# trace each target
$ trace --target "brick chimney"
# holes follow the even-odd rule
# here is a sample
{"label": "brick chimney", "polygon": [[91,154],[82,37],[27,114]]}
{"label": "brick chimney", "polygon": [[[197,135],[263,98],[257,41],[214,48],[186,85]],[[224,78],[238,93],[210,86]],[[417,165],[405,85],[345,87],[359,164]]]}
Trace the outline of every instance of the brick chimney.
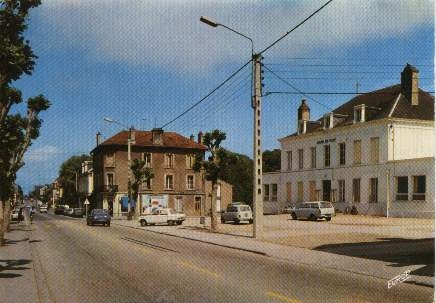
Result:
{"label": "brick chimney", "polygon": [[156,145],[163,145],[163,129],[161,128],[153,128],[152,131],[152,143]]}
{"label": "brick chimney", "polygon": [[419,71],[413,65],[407,64],[401,74],[401,92],[409,101],[413,105],[419,105]]}
{"label": "brick chimney", "polygon": [[195,138],[193,134],[190,135],[190,140],[193,141],[194,141],[194,137]]}
{"label": "brick chimney", "polygon": [[198,143],[201,144],[202,144],[203,140],[203,133],[201,130],[198,134]]}
{"label": "brick chimney", "polygon": [[101,143],[101,134],[99,131],[96,135],[96,146],[99,146]]}

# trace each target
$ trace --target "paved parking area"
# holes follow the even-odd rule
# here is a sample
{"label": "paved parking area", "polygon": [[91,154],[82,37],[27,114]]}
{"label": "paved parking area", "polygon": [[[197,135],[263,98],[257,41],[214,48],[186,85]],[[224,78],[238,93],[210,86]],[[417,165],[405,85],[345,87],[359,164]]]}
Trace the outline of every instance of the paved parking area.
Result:
{"label": "paved parking area", "polygon": [[[393,239],[399,240],[404,239],[423,239],[434,238],[434,219],[396,218],[375,217],[355,215],[357,216],[338,214],[329,222],[322,220],[316,221],[292,220],[289,215],[283,214],[281,215],[270,215],[264,217],[264,241],[274,243],[313,249],[324,245],[335,244],[389,241]],[[252,232],[253,226],[247,223],[242,223],[238,225],[230,223],[223,224],[219,223],[219,233],[243,236],[251,236]],[[188,218],[184,225],[178,228],[202,230],[207,231],[209,220],[206,221],[206,225],[201,225],[199,218]]]}

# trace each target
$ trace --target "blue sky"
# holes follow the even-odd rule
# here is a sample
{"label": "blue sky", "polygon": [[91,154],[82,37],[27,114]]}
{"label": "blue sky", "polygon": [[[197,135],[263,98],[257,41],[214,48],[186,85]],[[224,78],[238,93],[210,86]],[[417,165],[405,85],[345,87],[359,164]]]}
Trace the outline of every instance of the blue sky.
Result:
{"label": "blue sky", "polygon": [[[325,1],[209,1],[59,0],[45,0],[41,6],[33,10],[26,35],[39,58],[33,75],[24,77],[14,84],[28,97],[42,93],[52,101],[52,107],[42,115],[44,122],[39,139],[33,144],[25,158],[26,166],[18,173],[18,183],[28,191],[36,184],[51,183],[57,176],[60,164],[71,156],[88,152],[95,147],[95,135],[99,130],[106,139],[122,129],[119,125],[105,123],[102,118],[107,116],[139,129],[149,129],[162,126],[199,100],[247,61],[250,55],[250,45],[248,41],[223,28],[212,28],[198,21],[201,15],[206,15],[253,38],[256,51],[262,50],[322,5]],[[264,54],[264,64],[302,92],[355,92],[357,80],[361,91],[368,91],[399,83],[400,73],[406,63],[414,64],[420,71],[420,86],[426,91],[434,91],[433,70],[434,48],[434,9],[432,1],[336,0],[294,32]],[[250,68],[245,68],[227,84],[189,113],[165,128],[185,135],[219,128],[227,133],[225,148],[251,156],[252,114],[250,104]],[[348,95],[310,95],[312,99],[296,94],[272,94],[263,98],[263,149],[279,148],[277,139],[295,131],[297,108],[302,98],[307,98],[314,119],[353,97]],[[289,92],[294,90],[266,70],[264,92],[272,91]]]}

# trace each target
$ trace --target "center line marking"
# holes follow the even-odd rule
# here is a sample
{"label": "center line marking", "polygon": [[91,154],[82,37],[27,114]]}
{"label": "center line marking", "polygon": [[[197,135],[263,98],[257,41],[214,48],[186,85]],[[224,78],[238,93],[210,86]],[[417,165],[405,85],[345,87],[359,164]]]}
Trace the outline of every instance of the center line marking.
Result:
{"label": "center line marking", "polygon": [[189,262],[181,262],[180,264],[185,267],[190,268],[197,271],[207,274],[216,278],[219,278],[220,276],[219,274],[211,271],[206,268],[200,267],[193,264]]}
{"label": "center line marking", "polygon": [[291,303],[301,303],[301,301],[294,299],[288,297],[279,293],[271,291],[269,291],[265,293],[266,296],[274,298],[284,302]]}

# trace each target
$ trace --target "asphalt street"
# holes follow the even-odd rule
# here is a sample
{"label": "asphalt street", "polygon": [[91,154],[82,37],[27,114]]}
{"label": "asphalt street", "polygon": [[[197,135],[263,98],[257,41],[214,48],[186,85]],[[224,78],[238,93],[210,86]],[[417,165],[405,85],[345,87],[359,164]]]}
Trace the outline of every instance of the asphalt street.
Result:
{"label": "asphalt street", "polygon": [[300,265],[275,258],[199,242],[118,226],[105,227],[101,226],[87,226],[83,220],[48,214],[37,214],[34,219],[30,241],[38,288],[38,294],[41,302],[205,302],[433,302],[433,288],[403,283],[389,289],[385,280],[361,275],[314,266]]}

